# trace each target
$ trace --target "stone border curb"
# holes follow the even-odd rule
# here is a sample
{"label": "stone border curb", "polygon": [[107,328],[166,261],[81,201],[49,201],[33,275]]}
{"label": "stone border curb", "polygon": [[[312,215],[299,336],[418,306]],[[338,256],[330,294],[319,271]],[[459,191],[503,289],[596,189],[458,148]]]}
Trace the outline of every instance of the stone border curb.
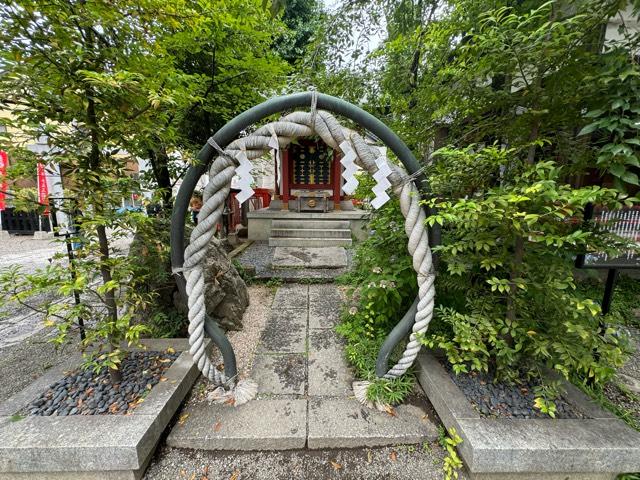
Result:
{"label": "stone border curb", "polygon": [[632,429],[608,412],[603,411],[574,386],[567,384],[567,399],[590,419],[535,419],[481,418],[437,359],[430,352],[422,352],[417,359],[417,372],[418,380],[446,428],[454,428],[463,440],[458,450],[470,473],[470,479],[524,479],[534,478],[544,480],[561,479],[615,479],[615,474],[640,470],[640,433]]}
{"label": "stone border curb", "polygon": [[148,349],[162,351],[170,347],[182,352],[163,376],[168,379],[155,385],[143,402],[129,415],[98,415],[52,416],[48,417],[28,416],[18,421],[11,421],[10,417],[50,384],[61,378],[65,371],[79,367],[81,360],[80,354],[74,355],[62,364],[52,369],[23,390],[0,405],[0,480],[49,478],[56,479],[104,479],[113,480],[141,478],[163,432],[200,373],[188,351],[189,345],[187,339],[146,339],[141,341]]}

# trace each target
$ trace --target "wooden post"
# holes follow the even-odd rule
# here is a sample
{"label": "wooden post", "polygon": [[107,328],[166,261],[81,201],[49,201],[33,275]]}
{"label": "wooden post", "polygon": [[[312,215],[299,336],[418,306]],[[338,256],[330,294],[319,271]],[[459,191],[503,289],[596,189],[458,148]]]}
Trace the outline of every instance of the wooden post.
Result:
{"label": "wooden post", "polygon": [[274,199],[280,199],[279,178],[280,178],[278,170],[278,159],[279,151],[278,151],[274,153],[274,179],[275,183],[274,188]]}
{"label": "wooden post", "polygon": [[340,202],[341,180],[341,169],[340,156],[335,149],[332,161],[332,170],[333,196],[334,210],[341,210]]}
{"label": "wooden post", "polygon": [[290,196],[289,166],[290,160],[290,154],[289,149],[285,149],[283,153],[282,162],[282,173],[282,210],[288,210],[289,208],[288,204]]}

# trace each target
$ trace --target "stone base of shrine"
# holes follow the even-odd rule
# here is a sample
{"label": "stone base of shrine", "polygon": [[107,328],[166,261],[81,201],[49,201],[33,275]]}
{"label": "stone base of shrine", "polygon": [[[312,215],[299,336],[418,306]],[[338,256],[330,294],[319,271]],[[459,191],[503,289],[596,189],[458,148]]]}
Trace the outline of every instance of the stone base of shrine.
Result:
{"label": "stone base of shrine", "polygon": [[248,240],[262,240],[267,241],[272,236],[272,228],[279,228],[278,225],[286,221],[285,227],[289,230],[311,230],[319,238],[326,238],[325,235],[331,235],[333,230],[344,228],[350,230],[351,236],[357,240],[367,239],[368,233],[366,229],[369,213],[363,210],[355,209],[350,202],[340,202],[351,204],[351,210],[334,210],[326,212],[300,212],[268,208],[248,212]]}

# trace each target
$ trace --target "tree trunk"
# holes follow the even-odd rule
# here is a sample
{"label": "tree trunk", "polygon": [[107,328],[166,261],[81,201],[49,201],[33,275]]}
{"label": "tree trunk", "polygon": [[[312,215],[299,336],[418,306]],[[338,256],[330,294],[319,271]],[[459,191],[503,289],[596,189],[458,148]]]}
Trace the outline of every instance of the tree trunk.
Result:
{"label": "tree trunk", "polygon": [[[99,244],[100,256],[100,268],[103,285],[111,282],[112,278],[111,270],[108,266],[109,250],[108,240],[105,227],[102,225],[97,227],[97,232]],[[105,292],[104,299],[111,322],[116,323],[118,316],[114,290],[110,289]],[[122,375],[120,370],[110,368],[109,371],[112,382],[117,383],[122,380]],[[119,347],[116,340],[110,337],[110,353]]]}
{"label": "tree trunk", "polygon": [[149,149],[149,156],[153,174],[158,188],[161,192],[161,196],[163,203],[163,208],[169,211],[172,207],[172,187],[171,178],[168,166],[169,158],[163,146],[156,149]]}
{"label": "tree trunk", "polygon": [[[90,129],[91,149],[89,156],[89,166],[91,170],[95,172],[100,169],[101,157],[99,142],[99,135],[95,102],[93,98],[93,92],[87,88],[87,99],[88,97],[87,110],[88,124]],[[98,238],[100,258],[100,269],[103,286],[112,280],[112,272],[108,265],[109,255],[109,244],[105,225],[99,225],[96,229]],[[114,325],[117,322],[118,316],[114,290],[110,288],[105,294],[104,300],[110,320]],[[122,379],[122,374],[120,370],[110,368],[109,371],[112,383],[119,383]],[[117,338],[109,337],[109,351],[112,352],[119,347]],[[100,202],[95,202],[94,207],[98,214],[102,213],[104,207]]]}

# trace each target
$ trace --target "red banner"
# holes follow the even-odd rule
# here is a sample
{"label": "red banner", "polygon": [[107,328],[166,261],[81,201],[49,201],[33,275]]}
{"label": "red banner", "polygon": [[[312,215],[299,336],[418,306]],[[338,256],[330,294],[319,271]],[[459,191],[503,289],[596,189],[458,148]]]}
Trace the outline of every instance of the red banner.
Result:
{"label": "red banner", "polygon": [[44,164],[38,162],[37,169],[38,197],[38,202],[42,205],[48,206],[45,210],[44,215],[49,215],[49,207],[48,188],[45,169]]}
{"label": "red banner", "polygon": [[8,165],[8,156],[6,152],[0,149],[0,212],[6,208],[5,193],[7,190],[6,173]]}

